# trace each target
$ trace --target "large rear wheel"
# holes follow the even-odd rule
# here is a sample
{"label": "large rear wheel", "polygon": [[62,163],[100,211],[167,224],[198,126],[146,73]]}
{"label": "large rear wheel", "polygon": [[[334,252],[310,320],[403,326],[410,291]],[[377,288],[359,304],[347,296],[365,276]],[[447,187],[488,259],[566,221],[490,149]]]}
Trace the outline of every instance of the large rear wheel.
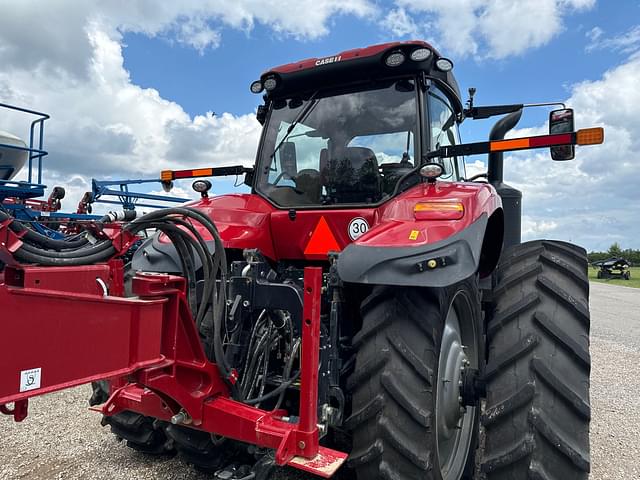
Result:
{"label": "large rear wheel", "polygon": [[486,434],[485,458],[482,467],[489,480],[560,479],[565,480],[586,480],[590,469],[589,450],[589,375],[590,371],[589,338],[590,320],[588,302],[587,256],[584,250],[568,243],[545,241],[534,241],[515,246],[504,254],[496,273],[498,282],[494,291],[495,311],[487,326],[488,345],[487,378],[487,406],[482,418]]}
{"label": "large rear wheel", "polygon": [[465,406],[461,394],[464,372],[478,371],[482,355],[482,344],[479,332],[480,317],[476,282],[468,281],[447,289],[376,287],[361,307],[363,322],[362,329],[354,338],[354,345],[357,349],[355,370],[349,379],[347,387],[352,392],[352,413],[345,425],[353,433],[353,447],[348,464],[355,469],[359,480],[393,479],[454,480],[472,477],[477,440],[478,412],[475,406]]}

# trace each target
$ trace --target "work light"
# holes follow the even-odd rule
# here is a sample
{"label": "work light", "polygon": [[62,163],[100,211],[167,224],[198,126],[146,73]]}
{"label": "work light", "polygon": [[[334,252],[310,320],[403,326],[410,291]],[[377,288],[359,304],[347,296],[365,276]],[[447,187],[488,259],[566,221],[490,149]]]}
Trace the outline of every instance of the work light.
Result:
{"label": "work light", "polygon": [[442,175],[444,171],[442,166],[437,163],[428,163],[421,167],[420,171],[420,175],[430,180],[434,180],[438,177]]}
{"label": "work light", "polygon": [[415,50],[410,54],[410,56],[411,60],[416,61],[423,61],[430,57],[431,53],[430,49],[424,48],[419,48]]}
{"label": "work light", "polygon": [[385,61],[386,65],[390,67],[395,67],[400,65],[404,62],[406,57],[405,56],[401,51],[396,51],[387,56],[386,60]]}
{"label": "work light", "polygon": [[277,81],[275,77],[269,77],[264,80],[263,84],[264,88],[268,91],[271,91],[275,89],[277,85]]}
{"label": "work light", "polygon": [[250,87],[251,92],[255,94],[258,94],[262,92],[264,87],[263,86],[262,82],[259,80],[253,81]]}
{"label": "work light", "polygon": [[452,61],[446,58],[439,58],[436,62],[436,68],[443,72],[447,72],[453,69],[453,65]]}
{"label": "work light", "polygon": [[204,197],[206,197],[208,192],[212,187],[211,181],[207,180],[197,180],[193,182],[192,186],[193,190],[199,193]]}

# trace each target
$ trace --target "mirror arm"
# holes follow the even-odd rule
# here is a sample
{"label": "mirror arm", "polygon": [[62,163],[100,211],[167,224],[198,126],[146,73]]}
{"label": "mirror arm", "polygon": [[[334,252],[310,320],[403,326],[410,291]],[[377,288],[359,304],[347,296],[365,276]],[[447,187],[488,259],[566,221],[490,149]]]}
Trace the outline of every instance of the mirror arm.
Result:
{"label": "mirror arm", "polygon": [[506,114],[515,112],[523,108],[524,104],[514,104],[510,105],[502,105],[488,106],[472,107],[464,110],[464,115],[466,118],[479,119],[485,119],[493,116]]}
{"label": "mirror arm", "polygon": [[483,154],[499,152],[536,149],[537,148],[546,148],[555,146],[576,145],[587,145],[602,144],[604,137],[604,131],[602,127],[594,127],[573,132],[526,137],[514,138],[503,140],[496,140],[484,142],[443,146],[424,155],[428,159],[439,158],[448,158],[458,156]]}

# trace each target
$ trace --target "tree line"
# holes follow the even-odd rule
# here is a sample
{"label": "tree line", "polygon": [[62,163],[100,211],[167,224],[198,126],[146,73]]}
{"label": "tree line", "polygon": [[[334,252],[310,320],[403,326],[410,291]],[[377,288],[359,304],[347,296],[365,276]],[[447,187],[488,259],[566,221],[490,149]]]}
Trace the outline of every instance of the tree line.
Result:
{"label": "tree line", "polygon": [[621,257],[629,261],[633,265],[640,266],[640,249],[622,249],[617,242],[612,244],[606,252],[588,252],[588,258],[590,263],[601,260],[604,260],[611,257]]}

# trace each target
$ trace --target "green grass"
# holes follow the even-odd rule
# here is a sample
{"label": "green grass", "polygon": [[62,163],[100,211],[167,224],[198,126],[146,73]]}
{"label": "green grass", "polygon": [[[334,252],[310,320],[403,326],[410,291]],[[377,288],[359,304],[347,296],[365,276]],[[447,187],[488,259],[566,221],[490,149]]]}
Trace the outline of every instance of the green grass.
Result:
{"label": "green grass", "polygon": [[616,279],[598,279],[596,277],[598,269],[591,266],[589,267],[588,273],[590,281],[595,281],[603,283],[608,283],[614,285],[619,285],[623,286],[630,287],[640,288],[640,267],[630,267],[630,272],[631,276],[630,280]]}

